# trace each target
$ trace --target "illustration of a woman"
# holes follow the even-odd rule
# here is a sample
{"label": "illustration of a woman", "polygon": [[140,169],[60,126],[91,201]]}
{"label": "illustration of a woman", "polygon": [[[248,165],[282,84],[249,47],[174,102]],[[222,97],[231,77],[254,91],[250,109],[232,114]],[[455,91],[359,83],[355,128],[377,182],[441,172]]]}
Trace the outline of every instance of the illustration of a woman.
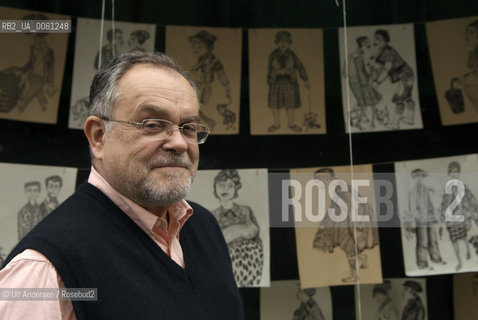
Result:
{"label": "illustration of a woman", "polygon": [[278,48],[270,53],[268,61],[268,67],[267,82],[269,86],[269,94],[268,99],[269,107],[272,111],[273,119],[273,124],[268,129],[269,132],[274,132],[280,128],[280,109],[286,109],[288,122],[288,128],[295,132],[301,132],[302,128],[295,123],[294,116],[294,110],[301,107],[300,95],[297,77],[297,73],[304,82],[304,86],[308,89],[310,88],[306,71],[302,63],[295,53],[290,48],[292,41],[291,34],[286,31],[278,31],[275,36],[274,42]]}
{"label": "illustration of a woman", "polygon": [[[54,95],[59,90],[54,87],[54,53],[45,39],[46,33],[32,33],[27,35],[33,38],[33,43],[30,48],[30,56],[28,61],[21,69],[22,73],[22,78],[20,84],[21,89],[17,105],[21,112],[27,107],[33,98],[37,98],[43,112],[47,111],[48,102],[45,96],[45,91],[50,96]],[[41,14],[28,14],[22,20],[47,20],[48,18]]]}
{"label": "illustration of a woman", "polygon": [[[338,222],[333,221],[327,214],[323,219],[316,233],[313,243],[313,248],[324,252],[333,253],[337,247],[344,251],[349,267],[349,275],[341,280],[344,282],[352,282],[357,280],[357,259],[360,264],[360,268],[368,268],[367,256],[365,252],[366,249],[372,249],[378,245],[378,230],[375,224],[375,217],[372,207],[368,204],[361,203],[358,207],[358,215],[370,217],[368,222],[352,222],[352,216],[349,212],[346,218]],[[327,191],[330,183],[336,177],[332,168],[323,168],[316,171],[314,175],[315,179],[321,180],[325,185]],[[351,208],[351,203],[352,195],[350,186],[348,186],[348,191],[342,191],[338,188],[336,191],[337,196],[347,205],[347,208]],[[336,201],[332,201],[330,206],[338,215],[341,210]]]}
{"label": "illustration of a woman", "polygon": [[468,50],[468,56],[467,67],[469,68],[470,72],[464,75],[464,90],[468,97],[471,101],[474,108],[478,111],[478,20],[475,20],[466,27],[465,39]]}
{"label": "illustration of a woman", "polygon": [[399,311],[397,306],[390,296],[391,284],[389,280],[384,280],[383,284],[378,284],[374,286],[373,291],[373,299],[378,303],[379,307],[374,319],[377,320],[399,320]]}
{"label": "illustration of a woman", "polygon": [[[398,129],[400,121],[412,125],[414,124],[415,101],[412,98],[412,92],[415,76],[412,69],[394,48],[389,45],[390,36],[387,30],[379,29],[374,32],[374,39],[375,63],[382,68],[375,80],[377,84],[381,84],[389,77],[392,84],[396,84],[396,88],[391,102],[395,103],[395,120],[393,120],[395,129]],[[406,104],[406,112],[404,115],[405,106]]]}
{"label": "illustration of a woman", "polygon": [[[372,85],[372,74],[367,65],[367,61],[370,57],[371,45],[369,38],[365,36],[361,36],[356,39],[357,49],[350,54],[348,58],[348,80],[349,86],[357,102],[356,109],[358,115],[352,123],[352,126],[355,126],[360,129],[366,129],[362,127],[363,122],[369,122],[370,129],[373,129],[375,125],[374,123],[376,110],[376,106],[381,100],[382,96]],[[371,109],[370,112],[369,117],[367,117],[367,109]]]}
{"label": "illustration of a woman", "polygon": [[403,289],[402,293],[403,297],[408,301],[404,308],[402,314],[402,320],[424,320],[426,315],[425,308],[421,299],[418,294],[423,291],[422,286],[418,282],[414,281],[405,281],[403,285]]}
{"label": "illustration of a woman", "polygon": [[238,197],[238,190],[242,187],[239,174],[236,169],[227,169],[219,172],[214,181],[214,195],[220,200],[221,206],[212,211],[221,228],[227,244],[232,262],[234,274],[236,282],[239,287],[245,287],[258,286],[261,280],[263,264],[263,245],[259,235],[260,229],[256,219],[252,210],[249,206],[236,204],[233,200]]}
{"label": "illustration of a woman", "polygon": [[300,305],[294,312],[293,320],[326,320],[318,304],[313,298],[316,293],[316,289],[314,288],[300,289],[299,286],[296,297],[300,301]]}
{"label": "illustration of a woman", "polygon": [[144,30],[136,30],[132,32],[131,32],[130,36],[128,40],[128,46],[130,51],[147,51],[144,47],[144,43],[149,39],[150,35],[148,31]]}
{"label": "illustration of a woman", "polygon": [[[217,104],[216,109],[223,117],[226,112],[230,111],[228,117],[225,124],[227,128],[230,120],[235,121],[235,115],[231,117],[231,111],[226,108],[232,103],[230,84],[223,65],[221,61],[213,54],[214,44],[217,40],[216,36],[206,31],[200,31],[200,32],[188,38],[193,52],[198,58],[196,63],[191,70],[191,75],[198,85],[200,89],[199,99],[201,106],[206,106],[211,102],[211,98],[213,94],[213,83],[216,78],[224,89],[224,93],[221,101]],[[200,119],[212,129],[215,127],[215,121],[206,115],[203,110],[200,110]]]}
{"label": "illustration of a woman", "polygon": [[[464,183],[465,192],[463,198],[451,214],[464,217],[464,221],[446,221],[445,216],[447,208],[450,206],[457,196],[458,191],[456,186],[452,188],[452,193],[450,194],[444,193],[441,204],[441,218],[445,223],[449,236],[451,242],[458,262],[456,267],[456,271],[460,271],[463,265],[459,247],[459,241],[464,243],[466,250],[466,258],[468,261],[471,257],[469,244],[467,240],[468,231],[471,227],[471,219],[478,214],[478,201],[469,188]],[[461,166],[458,162],[454,161],[449,163],[448,168],[448,174],[451,179],[459,179],[460,177]],[[442,232],[442,228],[440,228],[440,233]]]}

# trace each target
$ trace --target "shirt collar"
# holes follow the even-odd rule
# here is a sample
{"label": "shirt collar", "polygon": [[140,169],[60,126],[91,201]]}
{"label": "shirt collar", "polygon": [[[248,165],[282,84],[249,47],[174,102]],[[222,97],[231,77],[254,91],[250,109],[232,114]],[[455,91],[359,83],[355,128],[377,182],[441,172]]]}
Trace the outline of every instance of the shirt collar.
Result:
{"label": "shirt collar", "polygon": [[91,167],[91,171],[88,179],[88,183],[92,184],[103,192],[145,232],[152,238],[158,236],[162,238],[167,235],[170,238],[175,237],[179,238],[179,233],[182,227],[189,217],[193,214],[193,210],[189,204],[184,200],[178,202],[167,209],[169,220],[169,225],[165,218],[160,218],[123,195],[117,191],[96,171],[94,167]]}

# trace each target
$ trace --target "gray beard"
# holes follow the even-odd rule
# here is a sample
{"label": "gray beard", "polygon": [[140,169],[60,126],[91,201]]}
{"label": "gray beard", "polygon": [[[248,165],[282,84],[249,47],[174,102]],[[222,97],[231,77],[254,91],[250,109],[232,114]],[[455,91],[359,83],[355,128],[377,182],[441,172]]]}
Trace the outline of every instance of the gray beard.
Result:
{"label": "gray beard", "polygon": [[148,176],[143,185],[143,197],[147,202],[156,204],[164,206],[170,206],[186,198],[189,193],[190,192],[193,178],[191,176],[185,183],[184,181],[183,172],[176,174],[171,174],[168,178],[168,183],[159,184]]}

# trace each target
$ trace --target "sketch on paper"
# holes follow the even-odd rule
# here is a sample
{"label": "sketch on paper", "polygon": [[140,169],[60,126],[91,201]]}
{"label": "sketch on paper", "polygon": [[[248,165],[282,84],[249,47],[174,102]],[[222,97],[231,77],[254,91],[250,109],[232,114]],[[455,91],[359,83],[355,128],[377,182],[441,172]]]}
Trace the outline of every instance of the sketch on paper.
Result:
{"label": "sketch on paper", "polygon": [[269,106],[272,112],[273,123],[268,129],[269,132],[274,132],[280,128],[280,110],[284,108],[287,115],[287,125],[289,129],[295,132],[301,132],[304,130],[295,123],[294,114],[294,109],[302,107],[301,103],[298,82],[299,77],[304,83],[305,90],[310,90],[310,87],[306,70],[301,61],[296,54],[290,47],[292,43],[292,37],[289,31],[280,31],[275,34],[274,42],[278,47],[269,54],[268,65],[267,82],[269,86],[269,94],[268,98]]}
{"label": "sketch on paper", "polygon": [[[35,33],[7,34],[0,35],[0,46],[9,49],[0,63],[0,117],[7,119],[47,123],[56,123],[59,99],[64,67],[68,37],[68,33]],[[69,19],[69,17],[8,8],[2,8],[3,18],[18,20],[36,20]]]}
{"label": "sketch on paper", "polygon": [[[374,208],[367,203],[360,203],[358,209],[358,215],[369,217],[369,222],[358,222],[355,228],[350,215],[341,222],[334,222],[327,214],[321,223],[317,231],[312,244],[314,249],[327,253],[332,253],[338,248],[342,250],[345,254],[349,268],[349,275],[341,279],[344,283],[357,281],[357,267],[364,269],[368,269],[367,251],[376,247],[379,242],[377,225],[375,219]],[[321,168],[314,172],[314,178],[324,182],[327,191],[331,181],[335,179],[335,174],[333,168]],[[348,208],[351,208],[352,198],[351,188],[349,185],[347,191],[337,191],[337,196],[344,201]],[[337,202],[331,203],[330,208],[338,212],[340,209]]]}
{"label": "sketch on paper", "polygon": [[[100,50],[98,37],[100,30],[101,21],[96,19],[78,18],[77,27],[77,32],[75,48],[75,57],[73,71],[72,89],[70,105],[69,128],[76,129],[82,129],[85,121],[88,116],[89,98],[89,87],[96,71],[100,68],[106,65],[116,56],[123,53],[131,51],[146,51],[150,52],[154,51],[155,39],[155,25],[151,24],[142,24],[126,22],[115,22],[115,27],[112,29],[110,21],[105,21],[105,25],[103,37],[103,44]],[[91,43],[99,44],[93,47]]]}
{"label": "sketch on paper", "polygon": [[0,196],[0,203],[2,203],[0,210],[0,254],[7,254],[14,246],[21,239],[43,219],[53,211],[63,201],[75,191],[76,175],[77,169],[69,168],[31,165],[23,165],[0,163],[0,172],[2,179],[0,186],[4,191]]}
{"label": "sketch on paper", "polygon": [[325,113],[323,84],[323,73],[322,30],[304,30],[256,29],[249,32],[250,64],[251,130],[252,134],[316,134],[325,133]]}
{"label": "sketch on paper", "polygon": [[[209,208],[217,220],[228,246],[236,282],[239,287],[256,287],[268,285],[269,281],[269,260],[268,215],[267,204],[262,200],[267,197],[267,170],[247,170],[225,169],[218,171],[198,171],[189,199]],[[257,197],[262,194],[262,199]]]}
{"label": "sketch on paper", "polygon": [[[478,234],[478,201],[476,197],[478,185],[470,180],[478,167],[478,160],[476,155],[452,157],[395,163],[399,205],[402,228],[402,243],[404,254],[406,274],[410,276],[474,271],[478,270],[476,264],[478,257],[472,250],[473,240]],[[458,219],[450,220],[453,216],[462,218]]]}
{"label": "sketch on paper", "polygon": [[[332,300],[329,287],[301,289],[297,280],[288,280],[286,281],[272,281],[270,288],[261,288],[260,300],[261,302],[261,319],[308,320],[306,319],[323,320],[333,319],[332,314]],[[281,303],[277,303],[279,300]]]}
{"label": "sketch on paper", "polygon": [[478,17],[464,18],[430,22],[426,23],[427,36],[434,78],[441,118],[443,125],[464,124],[478,121]]}
{"label": "sketch on paper", "polygon": [[[304,196],[298,199],[300,206],[294,206],[296,243],[297,243],[297,255],[301,287],[305,288],[325,286],[356,284],[359,278],[361,283],[374,283],[382,281],[378,229],[375,210],[375,203],[373,185],[365,188],[360,188],[355,196],[352,192],[350,172],[350,167],[325,167],[321,168],[291,169],[290,178],[299,181],[303,191],[309,182],[314,182],[316,187],[307,201]],[[370,165],[354,166],[354,179],[363,179],[373,181]],[[356,214],[365,217],[362,221],[353,221],[352,210],[352,203],[356,203]],[[325,191],[320,197],[321,190],[329,190],[335,183],[334,196]],[[351,200],[357,196],[365,200],[359,203]],[[343,187],[335,184],[339,180],[343,182]],[[321,217],[316,220],[304,217]],[[297,220],[299,213],[302,217]]]}
{"label": "sketch on paper", "polygon": [[[166,53],[172,56],[191,73],[191,77],[199,86],[200,117],[201,122],[210,128],[214,134],[237,134],[239,130],[239,105],[241,72],[240,74],[241,52],[241,36],[240,29],[185,27],[178,27],[168,26],[166,30]],[[186,46],[190,50],[183,50]]]}
{"label": "sketch on paper", "polygon": [[413,25],[396,25],[393,26],[353,27],[347,29],[348,48],[352,48],[345,62],[344,30],[340,28],[339,37],[339,44],[341,56],[343,77],[342,82],[344,116],[346,120],[346,130],[348,131],[350,125],[352,132],[366,132],[423,128],[418,98],[418,89],[416,81],[416,67]]}
{"label": "sketch on paper", "polygon": [[[391,320],[410,319],[417,319],[424,320],[428,319],[426,299],[426,280],[422,278],[407,279],[395,278],[384,279],[383,283],[372,285],[364,285],[361,289],[361,297],[360,301],[356,298],[356,303],[361,305],[361,316],[365,319]],[[360,319],[357,308],[357,319]]]}
{"label": "sketch on paper", "polygon": [[478,273],[469,273],[465,274],[457,274],[453,276],[453,286],[454,320],[475,320],[478,316],[478,310],[476,307],[478,303]]}

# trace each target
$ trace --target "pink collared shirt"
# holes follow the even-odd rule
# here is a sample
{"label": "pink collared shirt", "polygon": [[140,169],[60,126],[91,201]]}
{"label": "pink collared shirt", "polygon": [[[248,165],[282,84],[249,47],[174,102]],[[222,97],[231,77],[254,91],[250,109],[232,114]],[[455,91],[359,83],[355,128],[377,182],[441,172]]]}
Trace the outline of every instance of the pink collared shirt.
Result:
{"label": "pink collared shirt", "polygon": [[[160,218],[130,200],[112,188],[106,180],[92,167],[88,182],[98,188],[104,193],[153,239],[153,241],[179,265],[184,268],[185,264],[182,249],[179,242],[179,233],[183,225],[194,211],[184,199],[167,209],[170,224],[165,218]],[[65,286],[54,266],[46,257],[37,251],[30,249],[26,249],[11,260],[4,269],[0,270],[0,288],[64,288]],[[71,301],[60,300],[38,301],[0,301],[0,314],[2,318],[15,320],[25,319],[72,320],[76,319]]]}

